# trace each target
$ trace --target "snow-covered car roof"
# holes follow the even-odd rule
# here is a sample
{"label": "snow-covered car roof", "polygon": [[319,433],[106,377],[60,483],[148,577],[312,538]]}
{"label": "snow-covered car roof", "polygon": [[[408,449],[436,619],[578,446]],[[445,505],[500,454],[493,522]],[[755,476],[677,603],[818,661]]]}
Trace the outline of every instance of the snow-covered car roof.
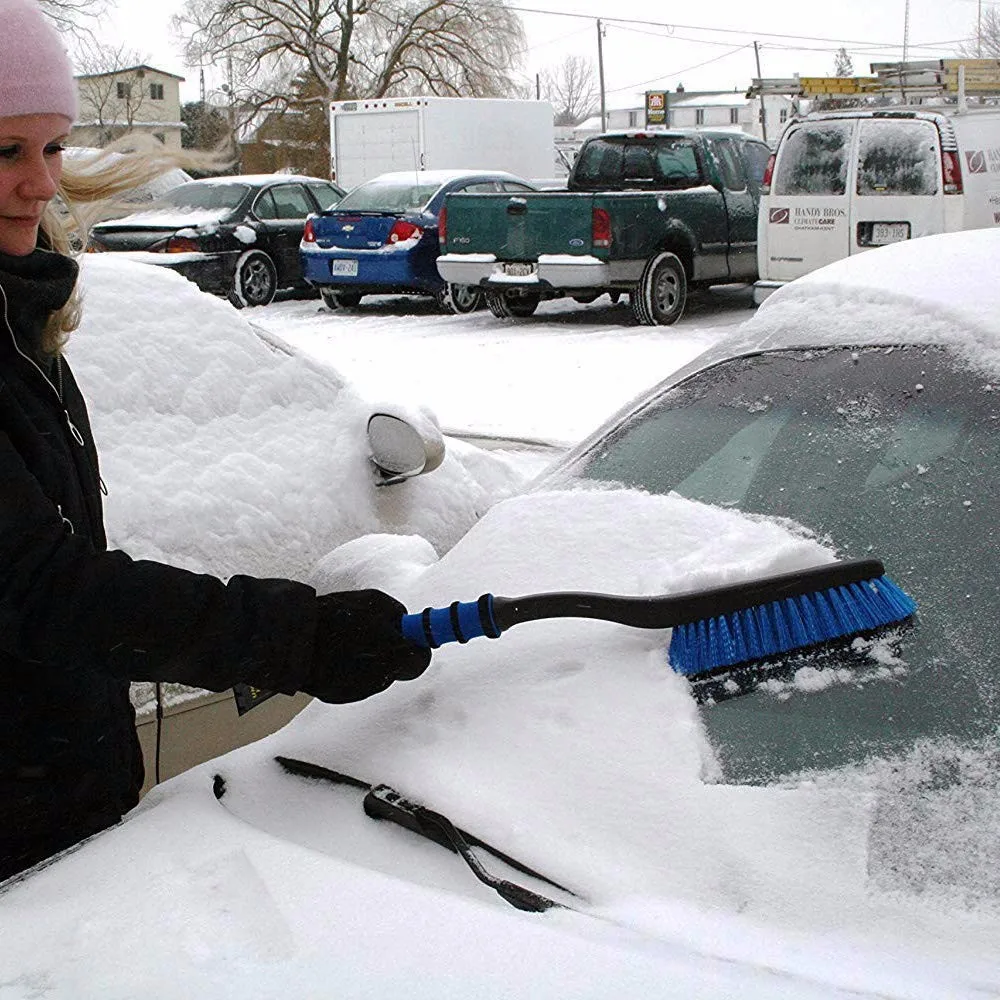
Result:
{"label": "snow-covered car roof", "polygon": [[424,183],[433,183],[442,184],[455,180],[478,176],[507,179],[514,181],[522,181],[523,179],[513,174],[504,171],[481,169],[443,169],[439,170],[396,171],[381,173],[366,183],[377,182],[384,182],[403,183],[417,181]]}
{"label": "snow-covered car roof", "polygon": [[936,235],[895,244],[836,261],[778,289],[724,348],[842,344],[943,343],[981,363],[1000,367],[1000,229],[985,229]]}
{"label": "snow-covered car roof", "polygon": [[[773,291],[750,320],[665,378],[657,389],[666,389],[709,365],[740,354],[783,348],[916,344],[940,344],[991,376],[1000,376],[1000,228],[940,234],[897,243],[835,261]],[[644,403],[652,390],[625,404],[579,446],[598,440],[607,428]]]}

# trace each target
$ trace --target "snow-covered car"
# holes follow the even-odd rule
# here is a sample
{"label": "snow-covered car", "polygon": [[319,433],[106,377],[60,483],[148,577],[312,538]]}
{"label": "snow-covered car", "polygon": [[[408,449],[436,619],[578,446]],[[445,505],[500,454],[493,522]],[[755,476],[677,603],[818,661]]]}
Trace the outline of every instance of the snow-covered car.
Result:
{"label": "snow-covered car", "polygon": [[[433,413],[416,403],[364,398],[333,369],[300,356],[278,337],[255,328],[225,301],[206,294],[168,269],[149,268],[116,254],[83,255],[84,323],[69,342],[68,355],[88,401],[108,494],[104,503],[110,543],[135,557],[157,559],[227,578],[236,573],[310,580],[310,574],[327,553],[350,538],[376,531],[418,536],[445,552],[493,502],[521,489],[525,476],[510,457],[442,436]],[[168,685],[166,703],[179,711],[165,726],[163,774],[226,749],[233,730],[243,739],[261,735],[259,718],[281,712],[276,704],[237,723],[231,693],[202,698],[198,705],[218,704],[214,734],[172,735],[172,730],[192,721],[180,714],[190,693]],[[152,684],[135,687],[136,703],[148,707]],[[154,737],[152,719],[139,733]]]}
{"label": "snow-covered car", "polygon": [[624,997],[726,999],[975,998],[1000,994],[1000,826],[1000,662],[995,644],[1000,558],[994,511],[1000,452],[1000,285],[994,278],[1000,231],[929,237],[839,262],[780,289],[739,333],[638,401],[524,493],[498,502],[442,557],[417,539],[381,534],[356,538],[325,556],[313,576],[320,589],[391,583],[412,612],[478,597],[569,590],[652,596],[738,581],[872,551],[920,608],[909,626],[819,653],[737,697],[697,699],[691,682],[670,669],[668,632],[573,618],[526,622],[499,637],[441,646],[425,676],[355,706],[310,705],[282,731],[159,786],[125,822],[5,890],[0,908],[0,982],[23,983],[49,997],[144,995],[256,996],[382,996],[392,988],[418,997]]}
{"label": "snow-covered car", "polygon": [[446,196],[450,193],[521,193],[534,190],[533,183],[504,171],[472,170],[431,170],[385,172],[351,189],[338,204],[307,219],[301,243],[301,268],[306,280],[317,288],[329,309],[357,306],[364,295],[390,293],[435,296],[445,308],[457,313],[472,313],[484,303],[480,288],[445,283],[436,270],[440,248],[439,229]]}
{"label": "snow-covered car", "polygon": [[127,253],[134,259],[177,271],[208,292],[229,297],[234,305],[267,305],[278,290],[293,288],[306,289],[297,254],[307,215],[331,207],[343,194],[342,189],[325,179],[287,174],[224,176],[193,180],[167,190],[156,201],[131,214],[98,223],[91,228],[88,251]]}

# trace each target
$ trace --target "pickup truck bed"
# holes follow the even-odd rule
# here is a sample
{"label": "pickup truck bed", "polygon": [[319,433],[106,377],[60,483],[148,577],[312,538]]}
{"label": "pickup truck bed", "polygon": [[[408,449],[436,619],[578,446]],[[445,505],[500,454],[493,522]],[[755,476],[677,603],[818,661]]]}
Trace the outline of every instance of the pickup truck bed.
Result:
{"label": "pickup truck bed", "polygon": [[[759,183],[766,162],[767,146],[735,133],[612,133],[587,141],[578,158],[565,191],[530,192],[514,196],[458,194],[447,197],[438,272],[448,283],[483,287],[491,309],[497,316],[530,315],[540,300],[566,295],[588,302],[605,293],[628,293],[636,320],[646,324],[670,324],[682,315],[688,286],[756,279],[756,227]],[[606,165],[609,159],[618,164],[619,174],[613,177]]]}

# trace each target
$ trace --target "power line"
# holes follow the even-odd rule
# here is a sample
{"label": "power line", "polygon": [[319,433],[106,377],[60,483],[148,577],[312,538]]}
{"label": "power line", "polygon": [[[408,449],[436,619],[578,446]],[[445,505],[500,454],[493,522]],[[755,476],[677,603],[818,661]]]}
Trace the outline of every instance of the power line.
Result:
{"label": "power line", "polygon": [[752,47],[752,42],[733,48],[727,52],[704,61],[678,70],[672,70],[668,73],[661,74],[656,77],[626,86],[612,89],[608,93],[615,93],[633,89],[671,77],[677,77],[709,64],[725,59]]}
{"label": "power line", "polygon": [[900,47],[891,42],[874,43],[869,40],[856,40],[823,36],[812,36],[744,29],[718,28],[705,26],[643,20],[590,15],[576,13],[517,7],[509,7],[507,9],[519,13],[578,18],[610,24],[632,24],[671,29],[689,30],[738,35],[750,38],[774,38],[803,41],[825,42],[838,47],[848,45],[869,45],[876,44],[884,48]]}

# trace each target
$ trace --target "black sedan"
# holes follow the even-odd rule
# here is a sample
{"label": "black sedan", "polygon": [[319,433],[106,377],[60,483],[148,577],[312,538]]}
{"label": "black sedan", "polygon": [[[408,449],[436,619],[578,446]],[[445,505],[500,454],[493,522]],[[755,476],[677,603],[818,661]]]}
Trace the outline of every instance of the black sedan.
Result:
{"label": "black sedan", "polygon": [[123,218],[104,221],[94,226],[87,249],[92,252],[125,252],[147,263],[169,267],[195,282],[202,290],[229,297],[235,306],[268,304],[279,289],[306,288],[299,260],[299,247],[307,215],[329,208],[342,197],[344,191],[326,179],[285,174],[216,177],[187,182],[171,190],[153,205]]}

